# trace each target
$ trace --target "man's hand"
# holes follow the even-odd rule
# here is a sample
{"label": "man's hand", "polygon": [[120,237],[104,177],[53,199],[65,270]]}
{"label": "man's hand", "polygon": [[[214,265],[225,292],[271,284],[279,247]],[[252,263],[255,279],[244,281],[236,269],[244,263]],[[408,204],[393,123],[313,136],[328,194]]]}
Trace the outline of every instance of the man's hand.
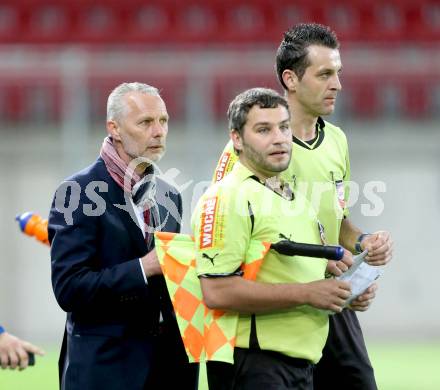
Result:
{"label": "man's hand", "polygon": [[333,275],[335,276],[339,276],[350,268],[353,263],[353,257],[352,253],[344,248],[344,255],[342,259],[338,261],[330,260],[328,260],[326,271],[326,275],[328,273]]}
{"label": "man's hand", "polygon": [[314,307],[320,309],[330,310],[336,313],[342,312],[346,301],[349,297],[351,293],[351,288],[350,283],[333,279],[326,279],[313,282],[303,285],[307,287],[306,304]]}
{"label": "man's hand", "polygon": [[39,355],[44,355],[44,351],[28,342],[20,339],[4,331],[0,336],[0,355],[1,367],[4,369],[8,367],[12,369],[19,367],[19,370],[23,370],[28,366],[29,362],[28,352],[33,353]]}
{"label": "man's hand", "polygon": [[353,300],[349,306],[350,309],[357,311],[367,311],[370,306],[372,302],[375,297],[378,286],[376,283],[373,283],[364,293],[359,296],[354,300]]}
{"label": "man's hand", "polygon": [[367,263],[373,266],[379,266],[387,264],[391,260],[393,252],[393,242],[391,238],[390,233],[386,231],[378,231],[374,233],[365,237],[360,244],[362,250],[368,250],[368,253],[365,259]]}
{"label": "man's hand", "polygon": [[154,275],[158,275],[162,274],[162,272],[159,261],[157,257],[156,250],[154,249],[148,253],[143,257],[141,258],[142,264],[145,274],[146,278]]}

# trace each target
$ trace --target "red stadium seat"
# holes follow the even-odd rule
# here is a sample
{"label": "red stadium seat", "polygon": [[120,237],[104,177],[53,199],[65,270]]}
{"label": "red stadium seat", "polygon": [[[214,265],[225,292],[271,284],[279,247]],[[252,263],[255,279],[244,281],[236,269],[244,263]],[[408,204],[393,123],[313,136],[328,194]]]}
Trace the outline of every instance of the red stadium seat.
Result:
{"label": "red stadium seat", "polygon": [[344,85],[345,93],[349,95],[349,99],[346,99],[347,103],[347,113],[352,116],[362,118],[376,118],[381,112],[381,108],[379,97],[378,79],[372,79],[365,77],[358,77],[349,82],[345,82]]}
{"label": "red stadium seat", "polygon": [[14,4],[4,3],[0,5],[0,41],[5,43],[12,42],[16,41],[24,32],[22,16],[19,7],[12,5]]}
{"label": "red stadium seat", "polygon": [[[40,45],[38,50],[57,50],[58,45],[78,45],[90,55],[97,51],[108,52],[129,46],[147,58],[150,49],[159,54],[164,48],[169,53],[199,51],[209,54],[211,49],[215,60],[216,48],[248,50],[263,46],[274,51],[285,30],[302,21],[324,23],[336,31],[343,47],[378,50],[415,47],[424,51],[425,63],[429,62],[430,50],[436,50],[440,37],[440,4],[438,0],[378,0],[372,3],[361,0],[324,0],[318,3],[307,0],[278,0],[275,4],[262,0],[189,0],[182,2],[171,0],[78,0],[65,2],[56,0],[2,0],[0,4],[0,44],[27,44]],[[431,111],[433,90],[440,85],[438,70],[429,70],[429,83],[423,77],[423,71],[405,69],[405,64],[398,65],[401,69],[383,69],[380,61],[373,66],[379,71],[373,76],[367,66],[351,70],[353,76],[344,85],[344,94],[353,98],[346,99],[349,112],[362,117],[374,117],[389,109],[383,95],[390,91],[399,91],[396,107],[403,116],[420,117]],[[48,99],[48,113],[27,104],[33,95],[21,87],[15,87],[8,75],[0,76],[2,107],[0,115],[11,120],[19,120],[36,115],[60,118],[60,74],[49,75],[47,91],[42,91],[37,81],[25,78],[28,88],[37,85],[38,94]],[[213,110],[216,118],[223,120],[227,103],[242,89],[260,85],[280,89],[271,69],[261,74],[237,72],[233,69],[221,68],[213,83]],[[186,84],[190,62],[171,64],[174,60],[170,54],[170,65],[176,68],[171,78],[159,69],[129,72],[129,78],[144,80],[162,87],[173,118],[185,118]],[[127,79],[127,71],[122,70],[115,75],[111,71],[102,76],[92,65],[88,72],[90,90],[92,94],[92,114],[97,120],[102,118],[105,98],[110,88],[119,82]]]}
{"label": "red stadium seat", "polygon": [[253,74],[245,78],[241,75],[230,73],[219,75],[217,75],[214,80],[214,91],[213,102],[214,118],[218,121],[224,121],[225,119],[227,108],[231,100],[239,93],[246,89],[256,87],[266,87],[280,90],[280,87],[273,75],[265,73],[263,74]]}
{"label": "red stadium seat", "polygon": [[65,7],[63,7],[53,4],[55,5],[47,5],[40,7],[28,14],[28,26],[27,33],[29,37],[25,38],[32,42],[46,41],[49,43],[60,43],[67,40],[67,33],[71,28],[71,23],[70,16]]}
{"label": "red stadium seat", "polygon": [[403,102],[402,111],[405,115],[403,116],[415,119],[419,119],[424,117],[429,113],[431,106],[431,97],[429,91],[429,85],[427,85],[426,80],[411,80],[411,81],[403,85],[402,90],[402,97],[403,95],[402,104]]}
{"label": "red stadium seat", "polygon": [[162,45],[237,45],[272,44],[279,39],[280,33],[299,21],[324,23],[336,30],[344,42],[362,42],[381,44],[416,42],[422,40],[438,41],[440,30],[440,4],[435,0],[382,0],[367,2],[360,0],[341,0],[314,2],[303,0],[280,0],[274,4],[261,0],[213,0],[209,1],[193,0],[178,2],[171,0],[127,0],[123,2],[116,0],[77,0],[73,2],[62,2],[54,0],[3,0],[0,6],[0,38],[3,42],[20,43],[45,43],[128,44],[144,43]]}
{"label": "red stadium seat", "polygon": [[90,99],[91,107],[91,116],[93,121],[100,122],[106,115],[106,101],[109,94],[115,86],[123,82],[138,81],[147,83],[158,87],[163,98],[166,102],[168,112],[172,121],[177,120],[183,120],[185,113],[185,96],[186,86],[185,81],[182,76],[166,77],[155,75],[146,75],[145,73],[137,71],[136,73],[131,72],[129,80],[125,72],[117,72],[120,74],[106,75],[92,74],[89,80],[88,86],[91,93]]}

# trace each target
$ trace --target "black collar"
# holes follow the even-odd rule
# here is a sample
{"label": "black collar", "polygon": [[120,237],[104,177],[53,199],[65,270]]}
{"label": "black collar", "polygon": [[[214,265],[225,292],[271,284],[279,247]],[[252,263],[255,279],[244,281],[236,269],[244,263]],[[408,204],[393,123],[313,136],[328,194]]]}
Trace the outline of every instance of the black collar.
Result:
{"label": "black collar", "polygon": [[311,141],[314,143],[316,138],[317,138],[317,140],[313,148],[309,145],[307,141],[303,141],[294,136],[292,136],[292,141],[298,145],[303,147],[307,149],[317,149],[324,139],[325,131],[324,133],[325,124],[324,120],[320,117],[318,117],[317,121],[315,126],[317,135],[315,139]]}

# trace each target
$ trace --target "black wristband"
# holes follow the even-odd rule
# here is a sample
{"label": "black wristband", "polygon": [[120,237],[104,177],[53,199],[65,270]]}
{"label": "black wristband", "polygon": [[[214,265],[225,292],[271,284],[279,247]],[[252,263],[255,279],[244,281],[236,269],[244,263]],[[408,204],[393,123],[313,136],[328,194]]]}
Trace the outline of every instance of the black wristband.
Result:
{"label": "black wristband", "polygon": [[362,253],[361,243],[363,239],[367,236],[372,235],[369,233],[362,233],[358,238],[355,244],[355,250],[356,254]]}

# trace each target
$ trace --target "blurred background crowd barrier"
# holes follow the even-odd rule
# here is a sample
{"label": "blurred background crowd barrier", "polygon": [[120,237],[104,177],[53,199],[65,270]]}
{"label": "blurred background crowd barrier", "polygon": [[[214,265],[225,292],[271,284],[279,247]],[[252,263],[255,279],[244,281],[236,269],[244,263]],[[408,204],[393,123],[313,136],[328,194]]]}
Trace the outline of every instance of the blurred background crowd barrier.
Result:
{"label": "blurred background crowd barrier", "polygon": [[[0,249],[0,322],[24,337],[50,343],[60,343],[64,318],[53,297],[50,281],[50,260],[48,248],[20,234],[13,217],[29,209],[47,216],[54,191],[61,180],[94,160],[105,135],[105,108],[107,95],[121,81],[142,81],[160,88],[171,117],[167,154],[160,166],[183,191],[185,206],[184,229],[188,233],[191,208],[210,178],[220,152],[227,141],[226,112],[230,100],[240,91],[256,85],[279,89],[274,70],[275,53],[284,31],[298,22],[319,22],[331,26],[337,33],[341,43],[343,89],[339,95],[336,113],[329,119],[343,128],[349,139],[352,164],[352,177],[360,186],[360,199],[352,208],[352,219],[366,231],[391,230],[395,241],[395,257],[382,278],[377,299],[370,311],[359,316],[369,339],[440,340],[440,311],[436,302],[440,264],[437,243],[440,196],[439,150],[440,86],[440,2],[433,0],[364,1],[360,0],[310,1],[237,1],[105,0],[98,1],[1,0],[0,5]],[[376,191],[385,206],[380,215],[364,216],[362,211],[372,205],[362,192],[371,181],[385,183]]]}

